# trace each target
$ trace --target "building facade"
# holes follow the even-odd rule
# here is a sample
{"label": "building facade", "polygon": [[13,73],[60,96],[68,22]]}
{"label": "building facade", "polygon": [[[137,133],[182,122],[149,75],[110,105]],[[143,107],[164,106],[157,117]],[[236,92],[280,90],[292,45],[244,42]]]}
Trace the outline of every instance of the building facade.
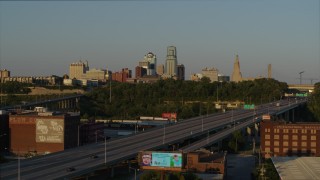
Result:
{"label": "building facade", "polygon": [[85,63],[80,60],[81,61],[75,62],[70,64],[69,69],[69,78],[71,79],[75,78],[76,79],[82,79],[84,74],[85,74],[88,69],[89,71],[88,61],[85,62]]}
{"label": "building facade", "polygon": [[202,69],[202,73],[204,77],[208,77],[210,80],[210,82],[214,82],[218,81],[218,71],[219,73],[218,69],[214,68],[209,68],[205,67],[207,68]]}
{"label": "building facade", "polygon": [[0,70],[0,78],[6,78],[10,77],[10,71],[6,70],[8,69],[2,69],[4,70]]}
{"label": "building facade", "polygon": [[132,71],[127,68],[124,68],[119,72],[112,73],[112,80],[114,81],[123,82],[127,82],[127,79],[132,78]]}
{"label": "building facade", "polygon": [[179,64],[178,66],[177,64],[177,79],[180,80],[185,80],[185,66],[183,64]]}
{"label": "building facade", "polygon": [[16,154],[23,155],[32,153],[33,154],[47,154],[55,152],[62,151],[68,148],[76,147],[78,144],[78,126],[80,122],[80,114],[76,113],[61,114],[50,112],[27,112],[14,115],[9,115],[10,143],[10,151]]}
{"label": "building facade", "polygon": [[157,73],[160,77],[161,76],[164,74],[165,70],[164,69],[164,65],[162,64],[158,65],[157,66]]}
{"label": "building facade", "polygon": [[320,136],[320,123],[290,123],[282,121],[263,120],[260,125],[261,145],[261,152],[264,158],[268,158],[272,156],[291,156],[295,155],[302,156],[320,156],[320,142],[319,144]]}

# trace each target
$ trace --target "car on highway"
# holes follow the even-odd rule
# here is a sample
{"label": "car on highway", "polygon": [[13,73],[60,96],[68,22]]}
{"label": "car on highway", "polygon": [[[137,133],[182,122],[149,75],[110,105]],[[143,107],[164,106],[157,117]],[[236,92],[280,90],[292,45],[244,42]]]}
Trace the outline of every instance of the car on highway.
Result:
{"label": "car on highway", "polygon": [[94,159],[98,158],[98,156],[94,154],[94,155],[89,156],[91,157],[89,158]]}
{"label": "car on highway", "polygon": [[70,172],[75,171],[75,168],[73,167],[69,167],[65,169],[67,170],[65,171]]}

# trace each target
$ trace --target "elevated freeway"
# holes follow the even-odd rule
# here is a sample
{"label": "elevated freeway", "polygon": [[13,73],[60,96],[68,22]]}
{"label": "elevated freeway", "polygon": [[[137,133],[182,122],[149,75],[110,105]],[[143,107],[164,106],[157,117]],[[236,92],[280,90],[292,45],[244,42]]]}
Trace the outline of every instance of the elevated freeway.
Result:
{"label": "elevated freeway", "polygon": [[[289,110],[297,107],[302,104],[306,103],[305,99],[293,102],[289,105],[288,101],[283,100],[280,107],[276,106],[276,103],[270,103],[258,106],[255,111],[251,110],[236,110],[188,119],[173,125],[169,125],[150,130],[134,135],[117,139],[84,146],[36,158],[21,160],[19,164],[15,162],[4,164],[0,167],[1,172],[0,179],[17,179],[19,175],[23,179],[61,179],[74,177],[91,172],[96,169],[115,164],[127,159],[135,157],[139,151],[148,150],[154,150],[169,145],[167,144],[177,143],[189,138],[206,134],[209,131],[220,129],[224,129],[224,127],[237,124],[236,128],[230,128],[222,136],[229,134],[237,129],[255,122],[257,116],[267,113],[275,113],[285,109]],[[69,167],[74,167],[75,171],[67,172],[65,169]],[[92,155],[97,155],[99,158],[90,158]],[[214,140],[206,140],[207,144],[211,143]],[[219,138],[217,133],[215,138]]]}

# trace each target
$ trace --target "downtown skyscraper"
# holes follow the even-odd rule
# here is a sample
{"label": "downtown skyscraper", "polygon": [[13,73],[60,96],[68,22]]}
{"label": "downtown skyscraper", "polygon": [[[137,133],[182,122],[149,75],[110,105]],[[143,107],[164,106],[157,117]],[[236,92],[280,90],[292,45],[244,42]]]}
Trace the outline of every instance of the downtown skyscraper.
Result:
{"label": "downtown skyscraper", "polygon": [[174,46],[170,46],[168,47],[167,48],[167,56],[165,66],[165,74],[174,77],[172,76],[177,76],[177,60],[176,47]]}

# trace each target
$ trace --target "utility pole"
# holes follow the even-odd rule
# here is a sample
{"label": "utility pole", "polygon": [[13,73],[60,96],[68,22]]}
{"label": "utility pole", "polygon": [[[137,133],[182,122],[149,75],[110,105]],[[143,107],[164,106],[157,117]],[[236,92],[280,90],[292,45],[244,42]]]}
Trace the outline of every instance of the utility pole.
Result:
{"label": "utility pole", "polygon": [[301,71],[300,73],[299,71],[300,77],[300,86],[302,83],[302,73],[306,72],[305,71]]}

